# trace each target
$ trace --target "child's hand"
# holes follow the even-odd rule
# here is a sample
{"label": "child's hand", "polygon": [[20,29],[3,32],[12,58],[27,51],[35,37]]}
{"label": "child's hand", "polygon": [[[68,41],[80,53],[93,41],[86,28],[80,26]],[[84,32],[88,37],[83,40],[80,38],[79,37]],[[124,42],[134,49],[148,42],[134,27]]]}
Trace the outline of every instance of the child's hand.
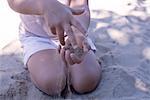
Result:
{"label": "child's hand", "polygon": [[72,49],[72,47],[69,40],[67,40],[65,46],[60,50],[60,54],[61,54],[63,60],[67,63],[71,65],[76,64],[77,62],[77,64],[81,63],[84,59],[84,57],[89,50],[91,49],[90,45],[89,45],[87,40],[85,36],[83,35],[77,35],[76,38],[77,44],[80,46],[74,49],[73,47]]}
{"label": "child's hand", "polygon": [[[91,48],[85,36],[86,34],[87,33],[82,34],[77,28],[73,27],[72,26],[73,31],[75,34],[76,39],[77,43],[77,47],[75,49],[71,47],[70,41],[68,40],[67,40],[65,45],[64,48],[61,49],[60,51],[61,51],[60,53],[65,63],[67,63],[71,65],[75,64],[76,63],[81,63],[83,61],[86,54]],[[68,0],[70,1],[69,4],[71,8],[82,8],[80,7],[84,8],[84,13],[83,13],[79,15],[73,17],[80,22],[86,29],[87,32],[87,30],[89,25],[90,19],[90,13],[88,5],[88,0]]]}
{"label": "child's hand", "polygon": [[[79,47],[78,47],[75,49],[74,50],[73,54],[71,51],[69,55],[69,53],[67,54],[66,52],[66,58],[68,63],[71,64],[76,64],[77,62],[77,64],[81,63],[84,59],[84,58],[87,53],[91,48],[85,36],[81,34],[77,34],[76,36],[76,40]],[[70,59],[72,60],[69,60]]]}
{"label": "child's hand", "polygon": [[81,9],[75,10],[67,6],[62,4],[56,0],[43,0],[48,2],[44,2],[42,8],[43,6],[43,15],[46,23],[48,27],[52,32],[52,33],[56,33],[58,37],[61,44],[63,45],[65,44],[64,37],[64,33],[65,31],[68,36],[69,40],[72,45],[72,46],[76,46],[77,44],[75,38],[75,36],[72,30],[71,25],[72,25],[77,28],[80,32],[84,34],[85,32],[86,34],[86,32],[85,28],[81,25],[79,21],[74,18],[73,15],[78,15],[83,13],[84,11],[84,9]]}
{"label": "child's hand", "polygon": [[[76,27],[72,27],[73,31],[73,32],[75,36],[77,44],[76,49],[74,48],[72,48],[70,40],[68,40],[65,42],[65,46],[64,47],[60,49],[60,53],[62,57],[62,58],[64,61],[65,62],[72,65],[73,64],[77,63],[81,63],[84,58],[84,55],[91,49],[87,41],[85,36],[83,36],[87,33],[83,33],[83,35]],[[79,0],[73,1],[75,0],[69,0],[69,1],[68,5],[69,4],[71,8],[82,8],[80,7],[84,8],[84,13],[83,13],[79,15],[73,17],[80,22],[86,29],[87,32],[87,30],[89,25],[90,19],[90,13],[88,5],[88,0]]]}

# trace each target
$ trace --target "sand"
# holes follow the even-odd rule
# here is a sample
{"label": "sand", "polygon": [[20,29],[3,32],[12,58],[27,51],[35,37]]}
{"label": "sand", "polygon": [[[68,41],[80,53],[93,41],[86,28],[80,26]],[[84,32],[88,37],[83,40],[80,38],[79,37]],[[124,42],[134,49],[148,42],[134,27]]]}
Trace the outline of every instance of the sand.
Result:
{"label": "sand", "polygon": [[[117,12],[114,7],[113,10],[105,9],[96,10],[92,9],[92,17],[90,26],[89,31],[89,35],[95,44],[97,48],[96,55],[102,66],[102,79],[99,85],[96,90],[88,94],[80,95],[76,94],[72,94],[69,96],[66,95],[62,97],[54,97],[48,96],[40,91],[34,86],[29,77],[28,71],[23,68],[22,55],[22,49],[20,43],[17,39],[11,42],[0,50],[0,100],[38,100],[61,99],[75,99],[80,100],[84,99],[95,100],[150,100],[150,38],[150,25],[149,4],[149,0],[141,1],[143,0],[137,0],[137,2],[127,2],[127,6],[133,6],[126,9],[123,5],[125,12],[122,11],[121,13]],[[126,1],[132,1],[128,0]]]}

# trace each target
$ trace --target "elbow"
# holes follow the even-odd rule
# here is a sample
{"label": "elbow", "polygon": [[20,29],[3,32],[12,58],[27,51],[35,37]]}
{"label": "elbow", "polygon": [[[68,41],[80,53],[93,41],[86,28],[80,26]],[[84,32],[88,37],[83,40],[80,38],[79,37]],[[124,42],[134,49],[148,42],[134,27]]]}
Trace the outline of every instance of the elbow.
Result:
{"label": "elbow", "polygon": [[22,6],[21,8],[22,2],[24,0],[7,0],[10,8],[15,11],[20,13],[22,8]]}

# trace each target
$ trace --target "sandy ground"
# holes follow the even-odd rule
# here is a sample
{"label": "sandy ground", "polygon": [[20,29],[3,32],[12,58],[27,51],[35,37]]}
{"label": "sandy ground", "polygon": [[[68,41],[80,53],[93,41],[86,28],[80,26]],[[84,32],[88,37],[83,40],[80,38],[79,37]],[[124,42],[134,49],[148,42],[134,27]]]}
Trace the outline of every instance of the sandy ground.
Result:
{"label": "sandy ground", "polygon": [[[150,100],[150,38],[150,0],[98,0],[94,2],[91,0],[90,5],[92,17],[90,26],[89,30],[89,34],[91,38],[95,44],[97,48],[96,54],[98,58],[102,65],[102,78],[101,82],[95,91],[91,93],[83,95],[72,94],[69,96],[66,95],[63,97],[51,97],[44,94],[34,87],[28,75],[28,71],[23,69],[22,56],[22,49],[20,43],[17,39],[16,27],[19,20],[12,11],[7,11],[18,20],[14,22],[14,19],[9,19],[9,21],[5,18],[10,16],[4,16],[5,12],[9,9],[0,8],[0,13],[2,9],[2,13],[0,15],[4,20],[0,19],[4,23],[0,23],[1,28],[0,31],[0,93],[0,100],[33,100],[33,96],[35,100],[63,99],[65,97],[67,99],[75,99],[82,100],[80,99],[105,100]],[[2,4],[7,4],[2,1],[2,2]],[[12,22],[9,25],[8,22]],[[7,30],[8,26],[10,30]],[[9,34],[13,34],[12,36]],[[13,26],[13,28],[10,27]]]}

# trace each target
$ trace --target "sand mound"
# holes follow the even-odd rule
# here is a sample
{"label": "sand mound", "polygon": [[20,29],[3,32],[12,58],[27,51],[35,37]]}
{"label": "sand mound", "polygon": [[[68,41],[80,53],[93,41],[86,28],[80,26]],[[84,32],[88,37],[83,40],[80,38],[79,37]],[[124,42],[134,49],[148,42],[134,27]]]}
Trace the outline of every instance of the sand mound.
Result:
{"label": "sand mound", "polygon": [[[135,8],[136,12],[133,10],[129,15],[123,16],[118,15],[112,12],[106,11],[93,11],[93,17],[95,14],[96,18],[92,18],[89,31],[89,36],[91,37],[97,48],[96,54],[98,58],[102,65],[102,78],[101,82],[95,91],[91,93],[83,95],[73,94],[69,98],[66,94],[65,98],[76,99],[86,99],[109,100],[150,100],[150,33],[149,35],[150,27],[149,15],[145,13],[147,12],[141,11],[143,15],[137,16],[134,14],[138,12],[138,8]],[[16,40],[11,43],[1,50],[0,51],[0,100],[6,100],[4,99],[13,100],[34,100],[32,99],[39,100],[59,99],[63,99],[63,97],[51,97],[44,94],[40,91],[32,84],[30,79],[28,75],[28,70],[23,69],[22,56],[22,50],[19,42]],[[97,17],[103,14],[103,17]],[[139,10],[139,14],[141,14]]]}

